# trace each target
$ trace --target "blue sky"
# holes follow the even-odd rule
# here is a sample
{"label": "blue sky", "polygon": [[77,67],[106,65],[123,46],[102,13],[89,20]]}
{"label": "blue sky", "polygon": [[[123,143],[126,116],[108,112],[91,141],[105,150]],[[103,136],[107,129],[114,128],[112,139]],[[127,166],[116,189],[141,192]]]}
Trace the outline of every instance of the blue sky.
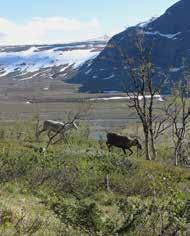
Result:
{"label": "blue sky", "polygon": [[0,44],[19,44],[42,43],[58,43],[72,41],[84,40],[98,37],[105,34],[112,35],[123,30],[125,27],[130,26],[149,19],[154,16],[158,16],[164,13],[166,9],[178,0],[160,0],[156,1],[150,0],[3,0],[1,4],[0,13]]}

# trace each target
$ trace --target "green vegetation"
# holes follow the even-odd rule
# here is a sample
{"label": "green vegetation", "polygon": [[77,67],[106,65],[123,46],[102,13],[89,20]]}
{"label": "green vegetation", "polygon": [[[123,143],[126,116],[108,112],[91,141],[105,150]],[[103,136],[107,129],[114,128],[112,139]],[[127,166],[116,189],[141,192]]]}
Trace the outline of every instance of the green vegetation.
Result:
{"label": "green vegetation", "polygon": [[83,127],[76,133],[72,133],[69,138],[69,144],[63,144],[51,145],[47,152],[39,153],[33,148],[26,148],[28,142],[35,147],[44,147],[47,141],[45,135],[40,138],[40,142],[35,142],[35,123],[17,123],[7,126],[1,126],[0,132],[0,235],[6,236],[19,235],[67,235],[99,235],[136,235],[154,236],[159,235],[190,235],[190,169],[180,166],[174,168],[172,156],[173,151],[168,149],[166,145],[158,146],[158,160],[152,161],[146,161],[143,153],[137,158],[135,153],[129,158],[123,155],[122,151],[115,149],[112,153],[108,152],[105,143],[88,139],[88,127]]}

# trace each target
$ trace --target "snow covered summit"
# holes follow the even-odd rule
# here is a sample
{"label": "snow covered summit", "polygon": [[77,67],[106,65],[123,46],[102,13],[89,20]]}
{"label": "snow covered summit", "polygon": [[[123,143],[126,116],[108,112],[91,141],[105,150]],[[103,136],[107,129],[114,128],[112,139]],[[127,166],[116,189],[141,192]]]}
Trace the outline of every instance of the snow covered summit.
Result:
{"label": "snow covered summit", "polygon": [[106,45],[106,41],[101,40],[97,41],[91,41],[75,43],[68,44],[54,45],[43,45],[15,46],[4,46],[0,47],[0,77],[14,79],[20,79],[25,80],[37,77],[55,78],[58,76],[62,78],[67,78],[75,71],[85,62],[96,57],[99,53]]}

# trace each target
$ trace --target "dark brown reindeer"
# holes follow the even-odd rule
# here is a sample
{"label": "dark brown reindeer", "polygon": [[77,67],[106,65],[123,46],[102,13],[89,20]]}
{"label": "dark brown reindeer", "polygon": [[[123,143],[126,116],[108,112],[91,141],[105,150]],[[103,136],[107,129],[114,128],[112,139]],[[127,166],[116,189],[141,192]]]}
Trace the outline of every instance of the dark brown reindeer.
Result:
{"label": "dark brown reindeer", "polygon": [[133,150],[132,152],[131,147],[135,146],[139,149],[142,150],[142,147],[140,143],[137,138],[133,139],[127,138],[129,137],[119,135],[114,133],[107,133],[107,141],[106,143],[108,147],[109,151],[111,151],[111,147],[113,146],[117,147],[122,148],[122,149],[124,153],[125,154],[126,154],[126,150],[129,150],[130,152],[129,156],[131,156],[133,154]]}

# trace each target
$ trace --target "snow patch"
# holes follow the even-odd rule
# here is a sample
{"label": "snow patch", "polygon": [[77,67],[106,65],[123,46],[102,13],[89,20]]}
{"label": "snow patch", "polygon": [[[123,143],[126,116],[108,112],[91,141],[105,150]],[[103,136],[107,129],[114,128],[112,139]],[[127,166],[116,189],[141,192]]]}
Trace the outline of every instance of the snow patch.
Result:
{"label": "snow patch", "polygon": [[113,91],[109,90],[111,91],[104,91],[104,93],[109,93],[107,94],[112,93],[122,93],[122,91],[116,90],[111,90]]}
{"label": "snow patch", "polygon": [[49,87],[47,87],[43,88],[44,91],[48,91],[49,89]]}
{"label": "snow patch", "polygon": [[136,25],[137,26],[141,28],[145,28],[146,27],[151,23],[155,21],[155,20],[159,17],[155,16],[151,18],[147,21],[142,22]]}
{"label": "snow patch", "polygon": [[107,77],[103,78],[103,80],[109,80],[115,77],[115,75],[113,74]]}
{"label": "snow patch", "polygon": [[93,69],[90,69],[84,73],[87,75],[90,74],[92,70]]}
{"label": "snow patch", "polygon": [[[117,100],[129,100],[135,98],[132,96],[114,96],[114,97],[98,98],[94,98],[88,99],[91,101],[102,101]],[[160,95],[155,95],[154,98],[161,102],[165,101],[164,100],[162,96]],[[152,97],[149,95],[144,96],[148,99],[149,99]],[[138,99],[141,101],[143,98],[143,96],[139,96]]]}
{"label": "snow patch", "polygon": [[127,97],[121,97],[117,96],[119,97],[115,97],[103,98],[94,98],[88,99],[91,101],[103,101],[116,100],[129,99],[131,98]]}
{"label": "snow patch", "polygon": [[158,31],[153,32],[145,31],[144,34],[149,35],[158,35],[162,37],[165,37],[169,39],[177,39],[175,37],[180,34],[182,33],[180,32],[179,32],[175,34],[165,34],[161,33]]}
{"label": "snow patch", "polygon": [[[66,65],[75,67],[74,69],[79,67],[85,62],[96,57],[100,53],[97,51],[93,51],[93,48],[89,49],[90,48],[84,49],[78,49],[75,45],[73,50],[62,51],[61,53],[57,50],[61,48],[55,48],[40,50],[36,47],[31,47],[26,50],[15,52],[0,52],[0,69],[3,73],[0,74],[0,77],[6,76],[10,73],[19,71],[19,73],[26,72],[24,73],[30,72],[34,72],[38,71],[43,68],[46,68],[56,66]],[[61,72],[65,71],[66,68],[62,68]]]}
{"label": "snow patch", "polygon": [[172,73],[175,73],[181,70],[181,67],[177,68],[170,68],[170,70],[168,70]]}
{"label": "snow patch", "polygon": [[35,77],[41,73],[36,73],[31,76],[21,79],[20,80],[22,81],[29,80]]}
{"label": "snow patch", "polygon": [[60,70],[60,72],[64,72],[66,70],[71,66],[69,65],[66,66]]}

